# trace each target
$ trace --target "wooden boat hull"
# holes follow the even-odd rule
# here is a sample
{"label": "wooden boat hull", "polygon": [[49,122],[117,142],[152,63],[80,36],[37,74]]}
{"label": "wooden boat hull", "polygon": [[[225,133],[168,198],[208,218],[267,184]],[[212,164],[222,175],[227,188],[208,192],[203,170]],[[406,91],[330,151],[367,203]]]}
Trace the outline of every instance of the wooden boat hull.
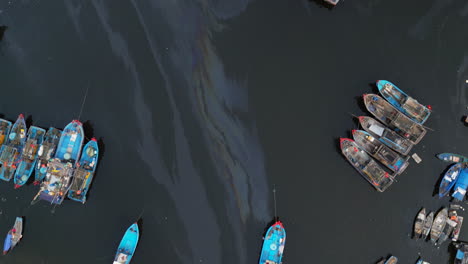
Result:
{"label": "wooden boat hull", "polygon": [[365,131],[361,130],[353,130],[352,132],[355,142],[370,155],[380,162],[395,173],[400,175],[406,168],[410,164],[397,153],[371,135]]}
{"label": "wooden boat hull", "polygon": [[[75,201],[83,203],[87,202],[86,201],[86,195],[89,189],[91,183],[93,179],[94,175],[96,169],[99,156],[99,148],[95,137],[85,145],[84,150],[80,159],[78,167],[75,172],[72,182],[71,187],[68,193],[68,198]],[[83,179],[76,173],[81,172],[81,168],[86,174],[85,178]]]}
{"label": "wooden boat hull", "polygon": [[366,116],[358,116],[360,124],[364,129],[366,131],[372,135],[377,138],[383,143],[401,154],[406,156],[410,151],[414,145],[410,141],[404,138],[378,121],[370,117]]}
{"label": "wooden boat hull", "polygon": [[14,174],[17,166],[20,161],[21,157],[22,147],[23,149],[26,139],[26,126],[24,117],[21,113],[17,119],[15,123],[12,127],[7,139],[4,145],[0,149],[0,164],[1,168],[0,173],[0,179],[6,181],[10,181]]}
{"label": "wooden boat hull", "polygon": [[35,168],[35,178],[34,185],[38,185],[42,181],[46,175],[47,171],[47,165],[49,160],[55,155],[56,149],[62,133],[62,131],[56,128],[50,127],[46,133],[45,138],[38,151],[38,157]]}
{"label": "wooden boat hull", "polygon": [[373,94],[364,94],[364,102],[366,107],[368,111],[372,114],[380,121],[396,132],[404,138],[409,140],[414,144],[419,143],[425,135],[427,131],[423,126],[415,122],[399,111],[389,103],[381,97],[377,95]]}
{"label": "wooden boat hull", "polygon": [[343,154],[351,165],[374,187],[377,191],[382,192],[386,190],[393,182],[393,176],[388,173],[361,148],[351,139],[344,138],[340,138],[340,147]]}
{"label": "wooden boat hull", "polygon": [[464,217],[461,216],[457,216],[457,225],[454,230],[452,234],[452,241],[457,241],[459,236],[460,232],[463,222]]}
{"label": "wooden boat hull", "polygon": [[286,237],[286,233],[282,223],[279,220],[268,229],[266,234],[264,240],[260,257],[259,264],[272,263],[281,263],[282,258],[285,245]]}
{"label": "wooden boat hull", "polygon": [[398,258],[394,256],[392,256],[384,263],[387,264],[396,264],[398,262]]}
{"label": "wooden boat hull", "polygon": [[28,137],[25,144],[25,147],[23,148],[21,160],[15,174],[14,178],[15,188],[16,189],[22,186],[27,182],[31,175],[34,169],[35,165],[37,161],[37,152],[39,147],[42,143],[46,132],[44,129],[34,126],[31,126],[28,131]]}
{"label": "wooden boat hull", "polygon": [[15,223],[13,227],[8,233],[5,239],[3,253],[3,255],[5,255],[13,249],[21,239],[22,237],[23,222],[23,218],[21,217],[17,217],[15,221]]}
{"label": "wooden boat hull", "polygon": [[439,238],[442,233],[442,232],[445,227],[448,214],[448,212],[447,208],[443,208],[436,216],[434,219],[431,229],[430,236],[431,234],[431,241],[435,244]]}
{"label": "wooden boat hull", "polygon": [[464,156],[458,154],[448,153],[441,153],[436,155],[437,158],[443,161],[453,163],[457,163],[468,162],[468,158]]}
{"label": "wooden boat hull", "polygon": [[433,222],[434,216],[434,212],[430,212],[426,217],[423,228],[423,231],[421,235],[422,239],[426,239],[429,234],[430,233]]}
{"label": "wooden boat hull", "polygon": [[441,181],[439,188],[439,199],[448,195],[450,191],[456,183],[459,175],[461,171],[466,165],[463,164],[465,163],[457,163],[452,165],[444,175]]}
{"label": "wooden boat hull", "polygon": [[421,104],[416,100],[409,96],[391,82],[384,80],[377,81],[377,86],[381,95],[393,106],[407,116],[412,120],[420,124],[424,124],[427,120],[431,113],[431,110],[427,107]]}
{"label": "wooden boat hull", "polygon": [[120,243],[114,259],[114,264],[129,264],[134,254],[139,238],[139,229],[137,223],[133,223],[127,230],[122,239]]}
{"label": "wooden boat hull", "polygon": [[426,212],[425,208],[422,208],[419,212],[415,221],[414,226],[414,238],[416,239],[420,238],[423,232],[424,225],[426,217]]}

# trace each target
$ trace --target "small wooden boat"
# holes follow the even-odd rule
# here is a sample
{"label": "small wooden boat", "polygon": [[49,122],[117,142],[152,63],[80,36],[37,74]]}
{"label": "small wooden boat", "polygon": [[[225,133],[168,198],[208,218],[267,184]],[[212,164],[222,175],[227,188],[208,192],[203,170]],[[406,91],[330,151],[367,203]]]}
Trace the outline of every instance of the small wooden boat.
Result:
{"label": "small wooden boat", "polygon": [[423,227],[423,231],[421,235],[422,239],[424,239],[425,240],[428,236],[431,230],[431,229],[433,222],[434,216],[434,212],[430,212],[426,217]]}
{"label": "small wooden boat", "polygon": [[38,157],[35,169],[35,178],[34,185],[38,185],[42,181],[46,175],[47,169],[47,165],[50,159],[54,157],[56,149],[62,133],[62,131],[56,128],[50,127],[46,133],[45,138],[43,142],[40,146],[38,152]]}
{"label": "small wooden boat", "polygon": [[117,250],[114,260],[113,264],[129,264],[131,260],[134,255],[139,238],[139,229],[137,223],[134,223],[128,228],[121,241]]}
{"label": "small wooden boat", "polygon": [[420,238],[423,232],[424,225],[426,218],[426,212],[425,208],[422,208],[419,212],[415,221],[414,226],[414,234],[413,238],[418,239]]}
{"label": "small wooden boat", "polygon": [[459,173],[458,178],[454,186],[454,190],[452,194],[452,196],[454,199],[454,201],[461,201],[464,199],[468,185],[468,168],[462,168]]}
{"label": "small wooden boat", "polygon": [[10,121],[4,119],[0,119],[0,148],[5,142],[6,137],[9,135],[12,124]]}
{"label": "small wooden boat", "polygon": [[434,220],[432,225],[430,234],[431,236],[431,241],[435,244],[441,235],[443,230],[444,230],[447,220],[448,212],[447,208],[443,208],[443,209],[439,211]]}
{"label": "small wooden boat", "polygon": [[436,157],[443,161],[448,162],[455,163],[468,162],[468,158],[464,156],[458,154],[448,153],[442,153],[437,155],[436,156]]}
{"label": "small wooden boat", "polygon": [[37,161],[37,154],[39,146],[42,144],[46,131],[43,129],[35,126],[31,126],[28,131],[28,136],[24,147],[21,156],[21,160],[15,173],[14,180],[15,185],[15,189],[16,189],[22,186],[27,182],[31,175],[34,169],[35,165]]}
{"label": "small wooden boat", "polygon": [[9,231],[5,239],[3,253],[3,255],[5,255],[13,249],[21,239],[22,237],[23,222],[23,218],[21,217],[16,217],[16,219],[13,228],[9,230]]}
{"label": "small wooden boat", "polygon": [[463,164],[465,163],[454,163],[444,175],[441,181],[439,188],[439,198],[441,198],[447,196],[455,184],[461,171],[466,165]]}
{"label": "small wooden boat", "polygon": [[0,151],[0,164],[1,168],[0,173],[0,179],[7,181],[10,181],[13,176],[17,166],[20,161],[21,157],[21,153],[25,143],[26,139],[26,126],[24,117],[21,113],[17,119],[15,123],[12,127],[6,142],[1,146]]}
{"label": "small wooden boat", "polygon": [[84,134],[82,124],[78,120],[74,120],[66,126],[60,138],[54,158],[48,162],[46,176],[40,187],[38,194],[33,199],[32,203],[34,203],[37,198],[50,202],[52,204],[61,204],[66,196],[69,188],[71,179],[77,162],[80,155],[84,137]]}
{"label": "small wooden boat", "polygon": [[365,131],[361,130],[353,130],[352,132],[355,142],[368,153],[373,157],[391,170],[396,174],[400,174],[406,169],[409,164],[406,160],[402,158],[399,154],[392,150],[374,137]]}
{"label": "small wooden boat", "polygon": [[456,223],[457,221],[457,224],[452,234],[452,241],[457,241],[459,236],[460,232],[463,222],[464,217],[460,216],[457,216]]}
{"label": "small wooden boat", "polygon": [[380,192],[385,191],[393,182],[393,177],[387,172],[374,160],[360,147],[352,140],[347,138],[340,138],[340,146],[343,154],[346,158],[352,165],[373,187]]}
{"label": "small wooden boat", "polygon": [[330,4],[336,6],[334,5],[338,5],[336,4],[340,1],[338,0],[323,0],[326,2]]}
{"label": "small wooden boat", "polygon": [[422,124],[426,122],[431,113],[431,109],[421,104],[416,100],[409,96],[392,83],[388,81],[384,80],[377,81],[377,86],[382,96],[391,104],[400,111],[406,115],[412,120],[420,124]]}
{"label": "small wooden boat", "polygon": [[368,111],[374,115],[380,121],[414,144],[419,143],[426,133],[426,129],[421,125],[413,121],[403,114],[382,98],[380,96],[373,94],[364,94],[364,102]]}
{"label": "small wooden boat", "polygon": [[437,240],[437,244],[439,245],[443,243],[451,236],[453,231],[457,224],[458,223],[450,219],[447,219],[446,224],[440,235],[439,239]]}
{"label": "small wooden boat", "polygon": [[363,128],[365,130],[369,133],[375,137],[377,137],[380,141],[396,151],[403,155],[407,155],[410,151],[414,145],[410,141],[404,138],[398,134],[394,131],[388,128],[378,121],[370,117],[366,116],[358,116],[360,124]]}
{"label": "small wooden boat", "polygon": [[70,189],[68,193],[68,198],[75,201],[81,202],[84,204],[86,200],[86,195],[90,186],[95,172],[98,160],[98,146],[96,138],[92,138],[85,146],[79,162],[74,172],[73,177],[72,183]]}
{"label": "small wooden boat", "polygon": [[265,236],[259,261],[259,264],[269,264],[282,263],[282,258],[285,245],[286,237],[286,233],[282,223],[279,221],[277,221],[268,229]]}
{"label": "small wooden boat", "polygon": [[396,264],[398,262],[398,258],[394,256],[392,256],[384,263],[387,264]]}

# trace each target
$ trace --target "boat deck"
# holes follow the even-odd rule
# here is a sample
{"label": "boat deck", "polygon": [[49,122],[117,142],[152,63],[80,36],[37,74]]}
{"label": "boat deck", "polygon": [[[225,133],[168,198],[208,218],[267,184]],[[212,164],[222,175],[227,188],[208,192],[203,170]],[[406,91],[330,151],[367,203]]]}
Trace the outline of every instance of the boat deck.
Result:
{"label": "boat deck", "polygon": [[28,139],[26,143],[22,153],[22,157],[26,159],[33,160],[35,159],[38,148],[38,145],[36,140],[34,139]]}
{"label": "boat deck", "polygon": [[70,190],[76,191],[84,189],[87,181],[90,176],[91,173],[82,168],[77,168],[79,169],[76,169],[73,176],[73,180],[71,185]]}
{"label": "boat deck", "polygon": [[7,165],[11,165],[11,163],[13,163],[15,159],[18,154],[18,152],[17,148],[10,146],[5,146],[4,145],[3,150],[0,155],[0,162],[3,163],[7,163]]}

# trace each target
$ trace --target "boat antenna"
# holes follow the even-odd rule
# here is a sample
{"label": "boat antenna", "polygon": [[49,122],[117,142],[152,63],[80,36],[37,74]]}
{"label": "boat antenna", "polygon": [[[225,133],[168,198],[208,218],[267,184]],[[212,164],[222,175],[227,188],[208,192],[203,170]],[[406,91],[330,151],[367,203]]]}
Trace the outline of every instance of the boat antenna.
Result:
{"label": "boat antenna", "polygon": [[81,117],[81,116],[84,106],[84,105],[86,101],[87,96],[89,87],[89,80],[88,83],[85,94],[81,107],[78,118],[79,121]]}
{"label": "boat antenna", "polygon": [[274,212],[275,220],[276,222],[278,218],[277,214],[277,210],[276,195],[276,188],[274,184],[273,188],[273,192],[274,204]]}

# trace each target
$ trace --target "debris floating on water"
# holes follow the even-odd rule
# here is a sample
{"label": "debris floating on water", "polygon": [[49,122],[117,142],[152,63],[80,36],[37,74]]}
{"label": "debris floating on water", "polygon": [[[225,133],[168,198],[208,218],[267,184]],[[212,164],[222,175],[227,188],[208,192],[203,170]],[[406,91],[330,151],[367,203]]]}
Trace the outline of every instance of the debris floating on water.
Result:
{"label": "debris floating on water", "polygon": [[411,157],[415,160],[415,162],[419,164],[422,160],[416,153],[413,153]]}

